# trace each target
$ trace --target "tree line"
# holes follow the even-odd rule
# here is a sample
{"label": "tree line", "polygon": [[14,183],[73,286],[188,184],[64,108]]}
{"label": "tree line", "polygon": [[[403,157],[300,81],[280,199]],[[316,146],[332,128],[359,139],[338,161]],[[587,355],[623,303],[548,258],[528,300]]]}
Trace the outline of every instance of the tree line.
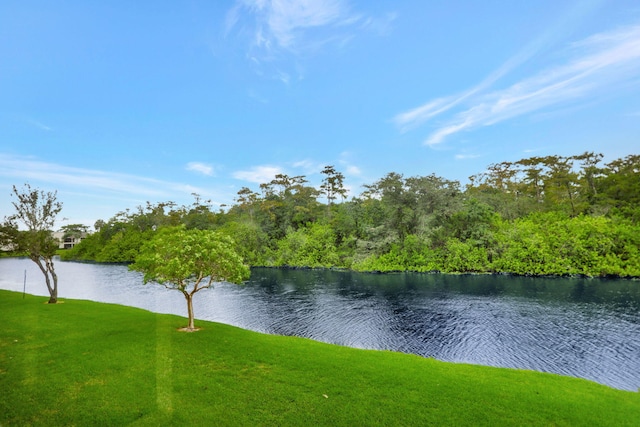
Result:
{"label": "tree line", "polygon": [[602,154],[586,152],[580,155],[535,157],[489,165],[485,171],[470,178],[470,183],[463,188],[460,183],[433,175],[408,177],[392,172],[365,187],[360,195],[347,200],[343,174],[331,166],[324,167],[320,188],[310,186],[305,176],[278,175],[255,190],[245,187],[238,191],[235,203],[226,210],[212,211],[209,202],[196,195],[192,205],[178,206],[172,202],[151,203],[118,213],[107,221],[99,220],[95,225],[96,231],[72,249],[62,252],[63,259],[105,262],[131,262],[135,260],[143,244],[163,227],[183,225],[186,229],[213,230],[233,237],[237,251],[250,266],[268,266],[344,268],[365,271],[434,271],[454,273],[508,273],[538,275],[570,275],[640,277],[640,155],[630,155],[602,165]]}

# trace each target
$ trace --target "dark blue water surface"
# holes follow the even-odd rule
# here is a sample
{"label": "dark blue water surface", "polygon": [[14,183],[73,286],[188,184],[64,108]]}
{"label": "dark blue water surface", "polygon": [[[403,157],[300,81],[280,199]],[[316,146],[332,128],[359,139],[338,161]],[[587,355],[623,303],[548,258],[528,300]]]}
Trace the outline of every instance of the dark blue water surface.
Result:
{"label": "dark blue water surface", "polygon": [[[223,283],[197,294],[194,301],[195,318],[221,322],[265,333],[298,336],[352,347],[400,351],[448,361],[535,370],[584,378],[617,388],[636,391],[640,388],[640,281],[563,278],[536,278],[482,275],[451,275],[403,273],[382,275],[341,271],[268,269],[255,268],[247,285],[239,286]],[[60,296],[135,306],[157,312],[187,315],[183,295],[156,285],[142,285],[142,276],[124,266],[56,262],[60,280]],[[29,259],[0,259],[0,289],[22,291],[27,273],[26,292],[46,296],[43,275]]]}

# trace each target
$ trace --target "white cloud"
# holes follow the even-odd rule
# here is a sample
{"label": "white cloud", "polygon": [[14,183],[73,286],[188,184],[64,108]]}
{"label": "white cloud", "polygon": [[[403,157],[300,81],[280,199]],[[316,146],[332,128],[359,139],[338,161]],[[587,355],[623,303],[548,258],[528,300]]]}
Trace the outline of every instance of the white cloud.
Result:
{"label": "white cloud", "polygon": [[468,116],[460,115],[457,122],[455,121],[452,123],[439,129],[431,134],[429,138],[425,141],[425,145],[432,146],[442,143],[447,136],[454,134],[469,127],[473,125],[473,120],[472,116]]}
{"label": "white cloud", "polygon": [[226,28],[227,33],[237,26],[241,18],[241,8],[249,11],[255,19],[255,28],[253,38],[253,44],[268,51],[277,49],[296,50],[304,38],[305,31],[312,28],[334,25],[348,21],[351,17],[344,2],[340,0],[239,0],[227,15]]}
{"label": "white cloud", "polygon": [[[22,156],[0,153],[0,190],[7,195],[11,193],[11,186],[26,183],[45,191],[57,191],[59,200],[63,202],[63,215],[69,218],[69,223],[80,223],[92,226],[96,219],[101,218],[105,219],[127,207],[140,206],[146,202],[173,201],[179,204],[190,204],[193,200],[192,193],[197,193],[204,198],[213,200],[212,205],[221,205],[221,200],[232,200],[231,194],[221,194],[215,189],[198,187],[183,183],[126,174],[72,167],[60,164],[43,161],[31,156]],[[14,210],[9,197],[0,197],[0,217]],[[57,222],[56,226],[63,225]]]}
{"label": "white cloud", "polygon": [[399,114],[394,117],[393,120],[398,127],[404,132],[416,127],[417,127],[435,116],[448,110],[459,102],[460,97],[450,97],[446,98],[440,98],[430,101],[423,105],[408,111]]}
{"label": "white cloud", "polygon": [[[277,174],[288,174],[291,176],[299,174],[308,177],[312,175],[319,179],[321,172],[328,163],[323,163],[308,159],[287,163],[288,172],[279,166],[267,165],[254,166],[249,169],[234,172],[232,175],[235,179],[261,184],[271,182]],[[360,169],[356,166],[352,165],[341,159],[339,163],[346,174],[352,176],[361,174]]]}
{"label": "white cloud", "polygon": [[277,0],[271,2],[271,8],[267,12],[268,29],[281,47],[290,48],[295,44],[298,31],[313,27],[318,27],[327,25],[338,22],[346,16],[344,6],[340,0],[327,0],[323,1],[315,0]]}
{"label": "white cloud", "polygon": [[214,172],[214,170],[212,166],[204,163],[198,162],[191,162],[187,164],[186,169],[189,171],[197,172],[198,173],[209,176],[213,176]]}
{"label": "white cloud", "polygon": [[304,159],[304,160],[293,162],[290,166],[296,169],[301,169],[305,175],[316,174],[320,172],[324,167],[326,165],[309,159]]}
{"label": "white cloud", "polygon": [[504,63],[496,70],[475,86],[462,93],[435,99],[409,111],[401,113],[395,116],[393,120],[398,127],[404,132],[420,125],[434,117],[443,113],[455,107],[474,95],[480,93],[488,88],[520,65],[526,62],[536,55],[549,41],[558,30],[553,29],[544,33],[527,45],[519,52]]}
{"label": "white cloud", "polygon": [[369,17],[352,11],[347,0],[236,0],[235,4],[227,13],[224,26],[224,38],[230,43],[232,35],[242,41],[248,43],[246,58],[259,76],[279,81],[286,85],[304,78],[305,71],[303,58],[316,54],[328,46],[341,49],[348,45],[355,36],[362,33],[387,34],[396,15],[391,13],[381,19]]}
{"label": "white cloud", "polygon": [[475,154],[457,154],[456,156],[455,154],[455,159],[460,160],[472,159],[481,157],[481,155]]}
{"label": "white cloud", "polygon": [[349,151],[345,151],[340,154],[340,158],[339,163],[344,169],[345,174],[349,176],[359,176],[363,173],[360,168],[352,163],[351,160],[352,155]]}
{"label": "white cloud", "polygon": [[362,172],[360,168],[354,165],[347,165],[345,171],[346,174],[348,175],[357,176],[361,175]]}
{"label": "white cloud", "polygon": [[316,162],[313,161],[308,159],[304,159],[306,160],[297,161],[292,163],[292,166],[296,168],[312,169],[316,167]]}
{"label": "white cloud", "polygon": [[241,171],[237,171],[233,173],[233,177],[236,179],[260,184],[269,182],[274,179],[275,175],[283,173],[282,169],[280,167],[267,165],[260,166],[255,166],[247,170]]}
{"label": "white cloud", "polygon": [[175,193],[189,194],[195,191],[200,192],[194,186],[125,174],[121,174],[102,171],[71,167],[58,164],[45,162],[29,157],[19,157],[0,153],[0,176],[22,181],[33,181],[58,186],[62,185],[71,188],[76,188],[111,194],[117,193],[155,199],[168,197]]}
{"label": "white cloud", "polygon": [[565,63],[550,67],[535,75],[524,79],[504,89],[487,91],[488,87],[517,64],[521,63],[528,54],[510,61],[476,87],[460,95],[435,99],[417,108],[397,115],[394,120],[401,130],[406,130],[420,125],[436,116],[462,104],[467,107],[458,111],[440,127],[433,131],[425,141],[426,145],[432,146],[442,143],[448,136],[478,127],[493,125],[502,121],[551,107],[555,108],[579,100],[583,101],[586,96],[596,97],[600,94],[634,83],[640,71],[640,24],[605,33],[597,34],[573,45],[571,49],[571,58]]}
{"label": "white cloud", "polygon": [[524,62],[534,54],[535,50],[532,48],[528,48],[511,59],[477,85],[463,93],[435,99],[428,102],[414,109],[396,115],[393,120],[398,127],[404,132],[419,126],[436,116],[446,112],[462,103],[476,94],[481,92],[489,87],[509,72],[518,65]]}

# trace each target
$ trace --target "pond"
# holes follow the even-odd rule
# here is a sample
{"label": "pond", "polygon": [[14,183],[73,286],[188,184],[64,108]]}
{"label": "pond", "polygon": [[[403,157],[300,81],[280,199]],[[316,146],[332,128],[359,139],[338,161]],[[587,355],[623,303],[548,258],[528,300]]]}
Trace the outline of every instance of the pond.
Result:
{"label": "pond", "polygon": [[[446,361],[534,370],[584,378],[620,389],[636,391],[640,388],[640,281],[565,278],[536,278],[484,275],[450,275],[403,273],[382,275],[330,270],[295,270],[254,268],[249,282],[242,286],[220,283],[213,289],[199,292],[193,301],[196,318],[224,323],[265,333],[305,337],[320,341],[365,349],[382,349],[411,353]],[[153,284],[143,286],[141,273],[129,271],[126,266],[58,262],[55,266],[59,276],[59,293],[62,298],[84,299],[134,306],[157,312],[186,316],[186,304],[181,294]],[[0,259],[0,288],[39,295],[47,295],[44,278],[33,262],[27,259]]]}

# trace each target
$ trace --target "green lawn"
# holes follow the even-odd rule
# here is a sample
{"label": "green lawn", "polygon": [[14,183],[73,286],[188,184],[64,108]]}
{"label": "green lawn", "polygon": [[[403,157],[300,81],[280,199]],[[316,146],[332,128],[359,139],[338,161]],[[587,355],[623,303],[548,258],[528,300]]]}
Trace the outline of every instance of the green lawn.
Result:
{"label": "green lawn", "polygon": [[74,300],[55,305],[43,304],[48,299],[0,290],[0,426],[17,425],[102,425],[203,425],[332,425],[356,426],[365,425],[496,425],[640,426],[640,393],[620,391],[587,381],[540,373],[447,363],[399,353],[351,349],[298,338],[265,335],[211,322],[195,322],[204,329],[193,334],[175,330],[187,321],[179,316],[161,315],[134,308]]}

